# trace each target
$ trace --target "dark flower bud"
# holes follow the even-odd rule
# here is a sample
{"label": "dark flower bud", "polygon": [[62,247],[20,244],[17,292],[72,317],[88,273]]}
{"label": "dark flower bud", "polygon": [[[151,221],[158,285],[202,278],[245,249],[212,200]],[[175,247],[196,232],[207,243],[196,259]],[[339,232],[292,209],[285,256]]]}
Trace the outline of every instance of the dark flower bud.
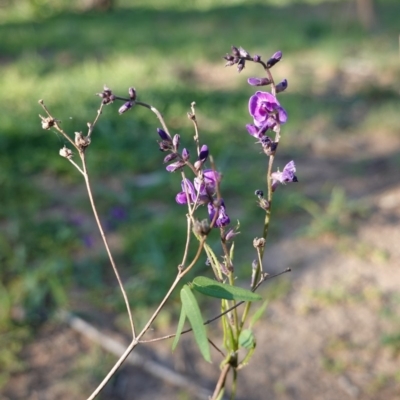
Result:
{"label": "dark flower bud", "polygon": [[134,104],[133,100],[128,102],[124,103],[124,105],[120,107],[118,111],[120,115],[124,113],[130,109]]}
{"label": "dark flower bud", "polygon": [[238,48],[232,45],[231,48],[233,56],[238,57],[240,57],[240,52]]}
{"label": "dark flower bud", "polygon": [[238,49],[241,57],[247,58],[251,58],[250,54],[244,49],[242,47],[238,47],[240,48]]}
{"label": "dark flower bud", "polygon": [[269,202],[264,198],[264,194],[263,191],[258,189],[258,190],[255,191],[255,195],[257,196],[259,200],[258,203],[260,207],[266,211],[269,209]]}
{"label": "dark flower bud", "polygon": [[240,73],[245,67],[245,59],[241,58],[238,63],[237,68],[238,72]]}
{"label": "dark flower bud", "polygon": [[252,86],[262,86],[269,85],[271,82],[271,80],[267,78],[263,78],[251,77],[253,78],[248,78],[248,83]]}
{"label": "dark flower bud", "polygon": [[260,62],[261,60],[261,56],[259,55],[254,55],[253,57],[253,61],[256,62]]}
{"label": "dark flower bud", "polygon": [[190,158],[190,154],[188,150],[185,147],[182,151],[182,157],[184,161],[186,161]]}
{"label": "dark flower bud", "polygon": [[277,52],[273,54],[271,58],[268,60],[267,64],[267,68],[271,68],[272,67],[281,60],[282,56],[282,52],[281,51],[277,51]]}
{"label": "dark flower bud", "polygon": [[202,162],[203,163],[207,160],[209,153],[208,147],[207,145],[203,145],[200,150],[199,157],[198,155],[198,160]]}
{"label": "dark flower bud", "polygon": [[135,100],[136,98],[136,92],[135,88],[130,87],[128,90],[129,96],[131,100]]}
{"label": "dark flower bud", "polygon": [[231,55],[227,53],[223,58],[227,61],[233,61],[234,59],[235,58]]}
{"label": "dark flower bud", "polygon": [[178,157],[178,154],[176,153],[171,153],[167,155],[164,159],[164,163],[168,163],[168,162],[172,161]]}
{"label": "dark flower bud", "polygon": [[282,92],[287,89],[288,85],[287,79],[284,79],[284,80],[277,84],[276,87],[276,93],[278,93]]}
{"label": "dark flower bud", "polygon": [[255,192],[255,195],[260,198],[261,196],[261,199],[264,195],[263,191],[259,189],[258,188]]}
{"label": "dark flower bud", "polygon": [[97,95],[103,99],[102,102],[105,105],[112,103],[115,99],[115,95],[113,95],[112,91],[108,87],[104,85],[103,91],[104,92],[95,94]]}
{"label": "dark flower bud", "polygon": [[225,65],[225,67],[228,67],[233,65],[236,63],[233,61],[228,61]]}
{"label": "dark flower bud", "polygon": [[65,146],[59,151],[60,156],[64,157],[68,159],[71,159],[73,155],[71,150],[69,149]]}
{"label": "dark flower bud", "polygon": [[173,138],[173,145],[176,150],[179,148],[180,140],[180,136],[179,134],[175,134]]}
{"label": "dark flower bud", "polygon": [[169,141],[173,142],[172,141],[171,137],[163,130],[159,128],[157,128],[157,131],[162,140]]}

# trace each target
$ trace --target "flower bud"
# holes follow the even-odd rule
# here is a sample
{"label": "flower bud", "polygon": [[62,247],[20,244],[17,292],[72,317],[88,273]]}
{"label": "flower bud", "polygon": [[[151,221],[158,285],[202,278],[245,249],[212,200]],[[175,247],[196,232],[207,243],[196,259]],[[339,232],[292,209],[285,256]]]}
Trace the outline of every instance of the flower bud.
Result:
{"label": "flower bud", "polygon": [[232,45],[231,48],[233,56],[238,57],[240,57],[240,53],[238,48]]}
{"label": "flower bud", "polygon": [[91,142],[90,138],[83,136],[84,135],[80,132],[75,132],[75,144],[76,144],[78,148],[82,149],[88,146],[89,146],[90,142]]}
{"label": "flower bud", "polygon": [[240,73],[245,67],[245,59],[243,58],[241,58],[238,63],[237,68],[238,72]]}
{"label": "flower bud", "polygon": [[184,161],[186,161],[190,158],[190,154],[188,150],[185,147],[182,151],[182,157]]}
{"label": "flower bud", "polygon": [[157,131],[162,140],[169,141],[173,142],[172,141],[171,137],[163,130],[159,128],[157,128]]}
{"label": "flower bud", "polygon": [[124,105],[120,107],[118,111],[120,115],[121,115],[130,109],[134,104],[133,100],[128,102],[124,103]]}
{"label": "flower bud", "polygon": [[280,83],[279,82],[276,86],[276,93],[278,93],[282,92],[287,89],[288,85],[287,79],[282,80]]}
{"label": "flower bud", "polygon": [[263,78],[251,77],[253,78],[248,78],[248,84],[250,84],[252,86],[262,86],[269,85],[271,82],[271,80],[267,78]]}
{"label": "flower bud", "polygon": [[253,61],[256,62],[257,62],[261,61],[261,56],[259,55],[254,55],[253,57]]}
{"label": "flower bud", "polygon": [[135,88],[130,87],[128,90],[129,95],[130,99],[134,101],[136,98],[136,92]]}
{"label": "flower bud", "polygon": [[282,52],[280,51],[278,51],[274,53],[268,61],[267,64],[267,68],[271,68],[277,63],[281,60],[282,56]]}
{"label": "flower bud", "polygon": [[176,150],[179,148],[180,140],[180,136],[179,134],[175,134],[173,138],[173,145]]}
{"label": "flower bud", "polygon": [[48,130],[55,125],[56,120],[50,117],[44,117],[40,115],[39,116],[41,119],[42,128],[46,130]]}
{"label": "flower bud", "polygon": [[178,154],[176,153],[171,153],[167,155],[164,159],[164,163],[167,163],[177,158],[178,156]]}
{"label": "flower bud", "polygon": [[210,225],[207,219],[205,219],[201,221],[197,220],[194,222],[193,229],[194,233],[195,233],[201,236],[207,236],[211,230]]}
{"label": "flower bud", "polygon": [[247,58],[251,58],[250,54],[244,49],[242,47],[238,47],[240,48],[238,49],[241,57]]}

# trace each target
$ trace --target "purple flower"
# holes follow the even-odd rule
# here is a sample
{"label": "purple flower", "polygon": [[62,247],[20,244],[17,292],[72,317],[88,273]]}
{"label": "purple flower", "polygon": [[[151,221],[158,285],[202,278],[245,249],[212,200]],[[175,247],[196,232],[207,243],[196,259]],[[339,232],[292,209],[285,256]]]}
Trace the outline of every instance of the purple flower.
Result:
{"label": "purple flower", "polygon": [[218,211],[218,215],[215,220],[214,227],[218,228],[223,227],[229,224],[230,223],[230,219],[228,215],[226,213],[225,205],[223,199],[222,200],[221,198],[219,207],[215,203],[211,202],[207,205],[210,221],[213,221],[214,218],[217,211]]}
{"label": "purple flower", "polygon": [[266,130],[274,127],[276,123],[284,124],[287,120],[287,114],[285,110],[281,107],[278,101],[275,96],[268,92],[264,92],[258,91],[250,98],[249,103],[249,114],[253,117],[255,126]]}
{"label": "purple flower", "polygon": [[178,204],[187,204],[188,199],[186,193],[186,188],[189,195],[190,203],[195,203],[197,198],[197,204],[205,204],[210,202],[216,190],[216,187],[220,179],[220,175],[218,172],[211,170],[203,170],[203,178],[196,177],[193,184],[190,180],[186,179],[181,182],[182,191],[176,195],[176,200]]}
{"label": "purple flower", "polygon": [[194,179],[194,183],[196,190],[200,192],[201,195],[207,195],[211,196],[215,194],[216,190],[216,188],[221,178],[219,173],[218,172],[211,169],[207,169],[203,171],[203,179],[197,177]]}
{"label": "purple flower", "polygon": [[176,195],[176,202],[179,204],[187,204],[188,202],[188,198],[187,193],[189,196],[190,203],[194,203],[196,200],[196,192],[194,187],[192,183],[189,179],[185,179],[181,181],[182,191]]}
{"label": "purple flower", "polygon": [[272,182],[272,189],[274,192],[276,188],[280,183],[283,184],[290,182],[298,182],[298,178],[295,174],[296,170],[296,167],[294,161],[292,160],[285,166],[282,172],[278,171],[271,174]]}

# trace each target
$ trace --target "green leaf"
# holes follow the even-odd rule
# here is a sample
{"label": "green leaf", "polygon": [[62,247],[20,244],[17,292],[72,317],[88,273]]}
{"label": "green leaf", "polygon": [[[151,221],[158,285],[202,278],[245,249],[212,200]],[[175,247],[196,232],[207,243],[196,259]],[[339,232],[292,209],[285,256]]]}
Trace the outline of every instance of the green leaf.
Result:
{"label": "green leaf", "polygon": [[226,284],[220,283],[211,279],[206,277],[201,276],[197,277],[193,280],[193,289],[203,294],[211,297],[225,299],[229,300],[248,301],[257,301],[262,299],[261,296],[249,290],[234,286]]}
{"label": "green leaf", "polygon": [[250,326],[251,329],[255,323],[261,318],[266,309],[269,302],[268,300],[265,300],[261,307],[255,312],[251,319]]}
{"label": "green leaf", "polygon": [[211,362],[211,358],[208,340],[205,326],[203,322],[202,316],[197,301],[188,285],[184,285],[180,293],[183,308],[186,315],[190,323],[193,330],[194,336],[201,353],[206,361]]}
{"label": "green leaf", "polygon": [[180,316],[177,328],[176,335],[173,342],[172,347],[172,351],[174,351],[178,343],[183,329],[184,323],[186,319],[186,314],[183,305],[182,306]]}
{"label": "green leaf", "polygon": [[254,349],[256,345],[254,336],[252,330],[248,329],[242,330],[239,336],[239,345],[243,348],[250,350],[250,349]]}

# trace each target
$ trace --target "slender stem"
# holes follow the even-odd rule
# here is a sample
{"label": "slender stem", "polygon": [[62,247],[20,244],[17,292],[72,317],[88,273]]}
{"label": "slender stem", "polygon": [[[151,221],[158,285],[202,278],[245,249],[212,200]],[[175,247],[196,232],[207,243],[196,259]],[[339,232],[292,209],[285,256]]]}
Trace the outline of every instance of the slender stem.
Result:
{"label": "slender stem", "polygon": [[115,274],[121,291],[124,299],[130,322],[132,333],[133,338],[135,338],[135,329],[129,303],[124,287],[114,260],[108,244],[108,242],[101,223],[100,219],[98,215],[93,196],[87,170],[85,155],[82,150],[80,153],[83,169],[83,174],[85,181],[90,202],[92,207],[93,213],[99,229],[101,236],[103,240],[106,251]]}
{"label": "slender stem", "polygon": [[104,106],[105,105],[101,102],[100,108],[98,109],[97,114],[92,124],[88,123],[89,131],[87,136],[89,139],[93,131],[94,127],[96,124],[99,118],[102,113],[102,110]]}
{"label": "slender stem", "polygon": [[147,332],[153,322],[154,321],[176,287],[184,275],[186,275],[195,264],[200,256],[205,242],[206,238],[200,239],[200,241],[197,253],[189,266],[184,270],[180,269],[173,283],[161,302],[140,333],[134,338],[123,354],[118,360],[113,367],[95,390],[88,398],[87,400],[92,400],[98,395],[108,382],[139,342],[140,338]]}
{"label": "slender stem", "polygon": [[156,115],[162,126],[165,132],[170,136],[171,136],[165,122],[163,117],[161,113],[154,107],[146,103],[138,101],[135,101],[135,104],[138,105],[142,106],[149,109]]}
{"label": "slender stem", "polygon": [[75,166],[75,169],[76,167],[78,171],[84,176],[85,174],[82,170],[73,160],[69,158],[68,160]]}
{"label": "slender stem", "polygon": [[232,386],[231,396],[231,400],[234,400],[236,395],[237,387],[237,372],[236,368],[232,368],[233,375]]}
{"label": "slender stem", "polygon": [[226,378],[228,373],[231,368],[231,366],[230,364],[226,364],[223,369],[221,373],[216,386],[213,394],[211,400],[215,400],[217,399],[220,392],[224,386],[225,384]]}

